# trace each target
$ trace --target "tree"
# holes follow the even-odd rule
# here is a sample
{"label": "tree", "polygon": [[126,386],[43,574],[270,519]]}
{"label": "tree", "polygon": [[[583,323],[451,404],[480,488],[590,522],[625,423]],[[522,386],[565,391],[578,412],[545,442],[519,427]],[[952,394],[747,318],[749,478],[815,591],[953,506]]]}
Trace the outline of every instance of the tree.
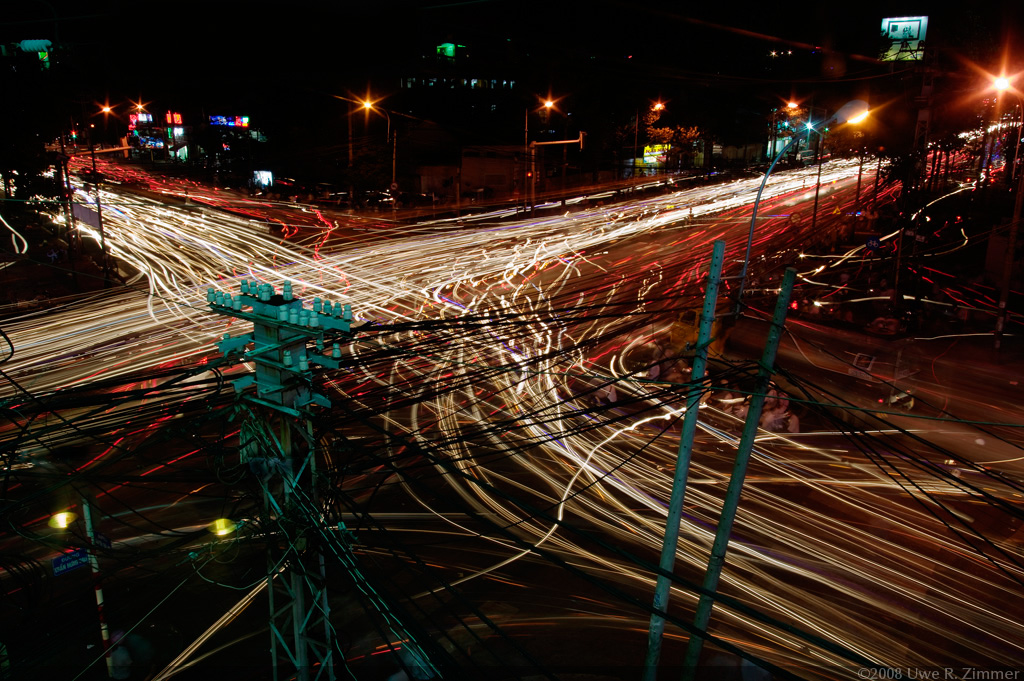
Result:
{"label": "tree", "polygon": [[796,134],[805,130],[809,112],[808,108],[799,106],[786,107],[773,109],[768,116],[769,134],[769,156],[773,158],[777,151],[787,143],[779,140],[787,140]]}
{"label": "tree", "polygon": [[698,153],[702,148],[702,143],[707,136],[706,132],[697,126],[686,126],[679,125],[672,127],[649,128],[648,136],[653,144],[671,145],[667,153],[666,164],[668,168],[693,168]]}

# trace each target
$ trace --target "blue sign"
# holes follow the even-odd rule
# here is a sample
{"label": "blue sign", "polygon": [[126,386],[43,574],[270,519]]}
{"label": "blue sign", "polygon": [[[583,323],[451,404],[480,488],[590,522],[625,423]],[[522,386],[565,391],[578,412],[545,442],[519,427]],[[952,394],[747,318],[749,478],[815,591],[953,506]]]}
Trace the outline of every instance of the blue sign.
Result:
{"label": "blue sign", "polygon": [[881,246],[881,241],[876,237],[871,237],[867,239],[865,246],[867,250],[871,251],[876,250]]}
{"label": "blue sign", "polygon": [[80,548],[52,559],[53,575],[57,576],[82,566],[88,564],[89,560],[88,553],[84,548]]}
{"label": "blue sign", "polygon": [[99,547],[105,549],[111,549],[112,547],[111,540],[107,537],[101,533],[95,532],[93,539],[94,544]]}

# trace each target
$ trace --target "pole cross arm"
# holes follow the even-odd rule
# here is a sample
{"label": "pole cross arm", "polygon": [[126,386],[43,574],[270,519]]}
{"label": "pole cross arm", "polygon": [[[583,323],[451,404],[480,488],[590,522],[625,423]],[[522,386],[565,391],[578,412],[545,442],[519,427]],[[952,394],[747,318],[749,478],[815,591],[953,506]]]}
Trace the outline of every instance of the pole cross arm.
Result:
{"label": "pole cross arm", "polygon": [[545,141],[541,142],[533,141],[530,144],[531,147],[553,145],[565,145],[579,143],[581,151],[583,148],[583,144],[586,133],[581,131],[579,137],[575,139],[567,140]]}

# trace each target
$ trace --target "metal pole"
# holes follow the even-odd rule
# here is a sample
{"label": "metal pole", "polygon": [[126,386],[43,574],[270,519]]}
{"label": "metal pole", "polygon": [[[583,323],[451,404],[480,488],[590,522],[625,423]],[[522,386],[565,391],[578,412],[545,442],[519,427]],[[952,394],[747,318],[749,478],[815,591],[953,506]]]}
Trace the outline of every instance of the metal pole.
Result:
{"label": "metal pole", "polygon": [[822,165],[820,157],[819,157],[818,162],[816,186],[814,202],[812,212],[812,220],[811,225],[812,239],[817,235],[815,235],[816,219],[819,199],[821,171]]}
{"label": "metal pole", "polygon": [[[725,243],[722,239],[714,242],[704,304],[699,325],[696,352],[692,364],[690,382],[691,388],[688,392],[669,505],[653,604],[654,611],[667,611],[671,581],[661,573],[672,573],[676,555],[686,483],[694,439],[712,329],[724,257]],[[643,674],[643,681],[654,681],[656,677],[664,628],[664,617],[655,612],[650,619],[648,647]]]}
{"label": "metal pole", "polygon": [[524,177],[523,190],[523,195],[524,213],[526,213],[526,205],[529,195],[530,175],[529,152],[528,119],[529,109],[524,109],[524,143],[523,166]]}
{"label": "metal pole", "polygon": [[881,153],[878,154],[877,163],[874,185],[874,192],[872,200],[872,212],[876,208],[877,204],[880,180],[880,173],[882,161]]}
{"label": "metal pole", "polygon": [[98,179],[94,144],[90,127],[89,138],[93,175],[93,184],[95,192],[97,219],[100,239],[103,275],[104,275],[104,288],[110,287],[108,265],[108,256],[105,241],[105,236],[102,217],[102,208],[100,198],[100,192]]}
{"label": "metal pole", "polygon": [[994,348],[997,352],[1001,350],[1001,342],[1008,313],[1007,307],[1016,248],[1016,243],[1024,198],[1024,173],[1020,173],[1019,177],[1008,241],[1005,252],[1001,291],[998,306],[998,312],[994,343]]}
{"label": "metal pole", "polygon": [[1016,138],[1011,173],[1011,184],[1017,177],[1017,170],[1020,154],[1021,139],[1024,134],[1024,104],[1018,96],[1018,108],[1021,110],[1020,121],[1017,127]]}
{"label": "metal pole", "polygon": [[[795,268],[787,268],[785,274],[769,332],[766,346],[760,363],[755,390],[751,398],[747,417],[738,447],[738,452],[724,502],[702,588],[709,592],[716,591],[723,566],[748,464],[758,427],[777,352],[796,275]],[[684,664],[683,675],[684,681],[693,680],[703,643],[703,638],[697,635],[691,635]],[[711,597],[701,594],[694,619],[694,626],[698,632],[706,632],[714,601]]]}
{"label": "metal pole", "polygon": [[863,149],[859,149],[859,164],[855,197],[854,216],[856,216],[860,208],[860,196],[863,168]]}
{"label": "metal pole", "polygon": [[768,178],[776,165],[798,138],[795,134],[778,153],[767,170],[759,187],[752,209],[752,213],[742,270],[740,276],[740,283],[737,290],[735,312],[739,314],[748,269],[759,203]]}
{"label": "metal pole", "polygon": [[105,654],[106,664],[109,678],[113,678],[113,660],[110,654],[110,639],[108,626],[105,619],[104,608],[104,597],[100,579],[100,574],[97,557],[95,552],[96,538],[91,515],[91,507],[88,499],[82,497],[83,515],[90,546],[88,551],[90,566],[94,581],[94,588],[103,647]]}
{"label": "metal pole", "polygon": [[631,178],[635,178],[637,167],[637,160],[638,134],[638,110],[637,108],[636,113],[634,131],[635,132],[634,139],[632,166]]}
{"label": "metal pole", "polygon": [[354,161],[353,130],[353,120],[354,110],[350,103],[347,119],[348,145],[349,205],[350,212],[356,208],[356,200],[354,184],[354,175],[353,171]]}
{"label": "metal pole", "polygon": [[63,157],[61,162],[62,180],[66,194],[65,208],[66,220],[66,233],[68,246],[67,253],[72,275],[74,289],[78,292],[79,284],[75,262],[77,228],[72,204],[73,194],[67,157],[65,150],[63,131],[60,137],[61,153]]}
{"label": "metal pole", "polygon": [[535,174],[536,158],[536,146],[534,142],[529,145],[529,159],[530,159],[528,176],[529,182],[530,215],[533,216],[535,212],[535,198],[536,178]]}

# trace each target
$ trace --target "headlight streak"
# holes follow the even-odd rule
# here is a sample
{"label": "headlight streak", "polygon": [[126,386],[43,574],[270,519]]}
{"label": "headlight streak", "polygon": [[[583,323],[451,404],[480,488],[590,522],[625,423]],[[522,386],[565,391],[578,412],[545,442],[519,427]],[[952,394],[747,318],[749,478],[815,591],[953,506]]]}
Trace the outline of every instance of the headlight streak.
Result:
{"label": "headlight streak", "polygon": [[[287,278],[306,295],[351,302],[358,318],[388,324],[427,319],[451,321],[447,343],[425,352],[423,334],[349,343],[345,352],[357,363],[350,375],[329,378],[337,398],[376,415],[386,429],[408,434],[425,449],[440,445],[451,463],[467,474],[510,489],[554,510],[557,518],[583,518],[632,550],[656,551],[660,545],[677,435],[648,427],[667,424],[680,413],[681,393],[663,393],[628,369],[630,353],[664,332],[664,320],[656,315],[684,290],[696,299],[699,270],[712,237],[727,236],[732,253],[746,240],[743,224],[714,223],[714,216],[749,205],[756,181],[683,191],[610,209],[590,209],[571,216],[514,222],[495,228],[479,216],[423,224],[335,251],[319,232],[286,242],[255,232],[248,220],[206,212],[197,217],[104,190],[102,201],[118,204],[118,214],[104,207],[106,237],[113,252],[146,276],[150,294],[123,290],[73,306],[50,321],[27,315],[11,319],[5,327],[19,351],[4,369],[37,392],[166,363],[191,361],[212,354],[211,345],[225,330],[224,319],[206,312],[201,293],[209,285],[226,290],[240,276],[278,284]],[[968,571],[941,557],[964,549],[931,517],[898,501],[900,490],[874,467],[857,464],[835,470],[834,439],[772,435],[759,437],[722,586],[776,615],[894,667],[939,660],[965,661],[960,650],[941,651],[927,643],[899,652],[891,643],[910,634],[894,626],[869,624],[877,610],[1008,665],[1022,655],[1018,623],[986,603],[1017,602],[1021,593],[983,563]],[[719,509],[735,421],[706,403],[688,491],[676,572],[692,575],[704,567]],[[480,487],[448,475],[445,484],[470,507],[500,518],[524,540],[648,594],[654,579],[619,557],[591,552],[547,522],[520,512]],[[799,639],[723,607],[713,626],[738,635],[745,646],[764,647],[770,660],[813,666],[839,664],[837,656],[804,646]],[[405,485],[406,494],[448,524],[507,554],[469,579],[504,568],[531,553],[503,539],[480,535],[432,507]],[[807,170],[773,176],[762,201],[804,193],[813,176]],[[626,321],[646,313],[645,332],[611,341]],[[409,407],[380,409],[380,391],[410,397]],[[613,384],[621,397],[596,410],[598,384]],[[836,179],[856,177],[857,162],[831,163]],[[673,588],[673,600],[683,612],[696,602],[692,593]],[[460,320],[486,319],[479,332],[459,334]],[[654,240],[660,231],[682,240],[671,252]],[[385,365],[373,355],[397,347],[406,351]],[[798,500],[779,492],[779,485],[801,490]],[[915,480],[942,488],[916,471]],[[899,532],[913,538],[913,545],[902,545]]]}

